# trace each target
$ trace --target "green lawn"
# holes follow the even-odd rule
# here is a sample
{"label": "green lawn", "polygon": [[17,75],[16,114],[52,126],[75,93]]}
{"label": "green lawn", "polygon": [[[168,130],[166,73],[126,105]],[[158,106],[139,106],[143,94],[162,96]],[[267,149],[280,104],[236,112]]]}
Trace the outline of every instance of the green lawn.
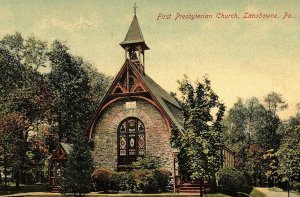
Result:
{"label": "green lawn", "polygon": [[[16,191],[14,185],[9,184],[7,189],[9,190],[5,192],[4,191],[4,185],[0,185],[0,195],[6,195],[15,194],[19,193],[27,197],[47,197],[60,196],[64,196],[62,195],[57,193],[53,193],[47,192],[47,187],[43,185],[21,185],[21,186],[20,190]],[[199,194],[190,194],[192,195],[186,194],[176,194],[172,193],[152,194],[97,194],[98,193],[94,192],[91,193],[86,196],[91,197],[140,197],[144,197],[142,196],[149,197],[160,197],[164,196],[169,197],[192,197],[199,196]],[[204,197],[229,197],[229,196],[222,194],[205,194]]]}
{"label": "green lawn", "polygon": [[[145,197],[164,197],[162,196],[171,197],[192,197],[199,196],[199,194],[195,195],[177,194],[171,194],[165,193],[167,194],[89,194],[86,196],[91,197]],[[44,194],[39,194],[35,195],[26,195],[26,197],[50,197],[57,196],[61,196],[63,195],[53,194],[46,195]],[[229,196],[222,194],[205,194],[204,197],[229,197]]]}
{"label": "green lawn", "polygon": [[268,189],[271,191],[278,192],[282,192],[285,191],[280,188],[277,187],[273,187]]}
{"label": "green lawn", "polygon": [[256,189],[257,188],[253,188],[252,192],[250,194],[251,197],[265,197],[265,194],[264,194]]}

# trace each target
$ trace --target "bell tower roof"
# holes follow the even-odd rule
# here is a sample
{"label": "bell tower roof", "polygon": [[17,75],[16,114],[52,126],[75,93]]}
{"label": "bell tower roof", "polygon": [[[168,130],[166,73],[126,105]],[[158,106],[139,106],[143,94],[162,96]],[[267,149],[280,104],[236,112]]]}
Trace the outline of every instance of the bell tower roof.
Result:
{"label": "bell tower roof", "polygon": [[125,38],[123,42],[120,43],[120,44],[124,49],[128,46],[135,45],[139,45],[141,46],[143,50],[148,50],[149,48],[146,44],[142,34],[141,28],[140,28],[136,14],[134,14],[134,16],[128,31]]}

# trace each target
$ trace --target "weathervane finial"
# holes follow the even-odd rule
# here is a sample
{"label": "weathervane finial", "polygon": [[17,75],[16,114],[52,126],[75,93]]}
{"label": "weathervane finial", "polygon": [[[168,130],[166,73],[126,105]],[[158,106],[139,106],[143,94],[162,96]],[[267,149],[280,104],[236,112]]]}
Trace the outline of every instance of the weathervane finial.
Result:
{"label": "weathervane finial", "polygon": [[133,7],[134,9],[134,15],[136,15],[136,9],[138,8],[136,4],[136,2]]}

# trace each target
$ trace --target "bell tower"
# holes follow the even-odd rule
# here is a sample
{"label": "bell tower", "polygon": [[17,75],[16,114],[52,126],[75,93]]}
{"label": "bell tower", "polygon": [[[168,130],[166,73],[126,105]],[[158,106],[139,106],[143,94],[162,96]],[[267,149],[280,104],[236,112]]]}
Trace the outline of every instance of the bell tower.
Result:
{"label": "bell tower", "polygon": [[137,6],[135,4],[134,9],[134,16],[128,31],[124,40],[124,41],[119,44],[124,48],[125,52],[125,59],[128,59],[135,64],[140,73],[144,74],[145,72],[145,50],[149,50],[149,48],[146,44],[141,31],[136,14],[136,10]]}

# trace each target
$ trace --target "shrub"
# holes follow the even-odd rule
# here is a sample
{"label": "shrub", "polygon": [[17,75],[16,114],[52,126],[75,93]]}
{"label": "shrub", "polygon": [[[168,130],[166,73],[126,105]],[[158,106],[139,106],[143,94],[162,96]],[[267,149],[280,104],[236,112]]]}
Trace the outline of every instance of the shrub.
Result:
{"label": "shrub", "polygon": [[245,177],[242,172],[238,171],[237,169],[230,167],[226,167],[221,169],[216,173],[216,179],[220,189],[223,193],[230,195],[236,195],[237,192],[242,192],[244,191],[246,186],[247,186]]}
{"label": "shrub", "polygon": [[172,186],[170,185],[171,183],[171,173],[165,169],[164,168],[160,168],[162,169],[156,171],[156,176],[159,188],[161,192],[165,192],[169,190],[168,189]]}
{"label": "shrub", "polygon": [[111,176],[112,172],[108,169],[104,167],[101,167],[97,169],[91,175],[94,186],[96,191],[103,191],[107,192],[107,191],[109,188]]}
{"label": "shrub", "polygon": [[137,158],[137,161],[132,163],[132,167],[135,169],[142,169],[155,170],[160,168],[161,166],[161,162],[159,158],[152,155],[148,153],[146,153],[146,154]]}
{"label": "shrub", "polygon": [[139,170],[134,170],[132,173],[136,182],[137,186],[138,189],[142,190],[143,193],[157,193],[159,190],[157,178],[155,172],[156,171],[145,169],[137,169]]}
{"label": "shrub", "polygon": [[292,189],[298,192],[300,192],[300,182],[293,182],[291,185]]}
{"label": "shrub", "polygon": [[135,181],[131,173],[123,172],[113,172],[111,176],[110,188],[113,190],[117,191],[122,190],[120,191],[129,190],[132,192],[133,192],[136,185]]}

